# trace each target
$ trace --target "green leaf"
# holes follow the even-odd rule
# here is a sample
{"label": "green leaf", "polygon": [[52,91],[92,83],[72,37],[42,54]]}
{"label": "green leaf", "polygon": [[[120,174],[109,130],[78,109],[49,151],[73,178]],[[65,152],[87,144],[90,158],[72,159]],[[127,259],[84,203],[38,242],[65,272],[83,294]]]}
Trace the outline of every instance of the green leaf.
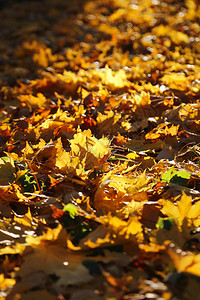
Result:
{"label": "green leaf", "polygon": [[77,214],[77,210],[75,206],[73,204],[69,203],[70,204],[65,205],[63,209],[63,211],[67,211],[72,219],[74,219]]}
{"label": "green leaf", "polygon": [[156,228],[170,230],[173,225],[174,222],[173,217],[169,216],[171,217],[165,218],[161,218],[160,216],[156,225]]}
{"label": "green leaf", "polygon": [[174,174],[174,167],[171,167],[167,172],[162,174],[161,177],[162,180],[166,182],[171,182],[169,181],[173,178]]}
{"label": "green leaf", "polygon": [[39,178],[32,175],[30,169],[25,169],[23,173],[18,179],[19,182],[23,188],[24,192],[32,193],[33,192],[38,191],[38,184],[40,189],[42,191],[48,190],[47,189],[47,187],[44,181],[40,180]]}
{"label": "green leaf", "polygon": [[177,183],[181,185],[184,185],[185,181],[189,179],[190,177],[190,172],[189,172],[182,170],[178,171],[174,169],[174,166],[172,166],[167,172],[161,175],[161,180],[162,180],[168,183],[170,182]]}
{"label": "green leaf", "polygon": [[22,186],[24,190],[24,192],[35,192],[33,191],[37,190],[37,183],[33,175],[30,175],[28,172],[23,175],[18,178],[20,179],[18,179]]}
{"label": "green leaf", "polygon": [[190,172],[188,172],[183,170],[179,170],[181,171],[177,171],[176,174],[177,176],[182,178],[185,179],[189,179],[190,177]]}

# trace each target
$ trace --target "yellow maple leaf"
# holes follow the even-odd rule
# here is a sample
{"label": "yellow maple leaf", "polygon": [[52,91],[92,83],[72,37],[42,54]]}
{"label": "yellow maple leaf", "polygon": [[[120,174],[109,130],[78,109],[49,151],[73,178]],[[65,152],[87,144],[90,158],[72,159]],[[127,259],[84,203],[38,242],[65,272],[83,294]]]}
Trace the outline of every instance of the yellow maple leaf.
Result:
{"label": "yellow maple leaf", "polygon": [[102,83],[106,85],[109,89],[113,90],[123,88],[130,85],[126,77],[126,74],[124,70],[120,70],[115,73],[106,65],[105,70],[105,74],[103,74],[102,79]]}
{"label": "yellow maple leaf", "polygon": [[[73,139],[69,140],[71,150],[68,152],[63,149],[61,138],[59,138],[56,142],[47,144],[37,152],[34,158],[34,167],[37,168],[39,162],[45,161],[45,166],[51,169],[56,168],[71,175],[75,175],[80,177],[83,179],[87,177],[89,172],[95,167],[97,167],[101,169],[104,158],[108,156],[110,152],[109,147],[110,141],[104,137],[99,140],[92,135],[90,130],[83,131],[83,132],[79,130],[78,133],[75,134]],[[37,161],[37,166],[35,165]]]}
{"label": "yellow maple leaf", "polygon": [[[133,212],[134,201],[143,202],[149,201],[146,192],[149,188],[149,178],[146,177],[145,173],[137,177],[117,175],[114,174],[116,170],[112,170],[107,174],[103,176],[99,184],[99,186],[95,194],[94,202],[95,208],[99,211],[115,213],[118,211],[122,212],[123,208],[125,214],[129,212],[129,213]],[[127,208],[127,204],[132,201],[132,202]],[[139,205],[135,207],[141,208],[141,206]]]}
{"label": "yellow maple leaf", "polygon": [[178,134],[179,126],[180,125],[173,125],[170,123],[164,123],[160,124],[154,129],[146,134],[145,137],[147,139],[151,139],[155,140],[161,137],[164,137],[169,135],[172,136],[176,136]]}
{"label": "yellow maple leaf", "polygon": [[28,235],[26,238],[26,243],[31,246],[38,245],[42,242],[42,241],[51,243],[55,242],[58,238],[58,237],[62,230],[62,227],[59,223],[58,227],[53,229],[49,228],[47,229],[46,233],[42,233],[44,234],[36,237],[31,235]]}
{"label": "yellow maple leaf", "polygon": [[98,140],[98,139],[93,136],[91,132],[88,128],[88,130],[82,132],[80,131],[76,134],[75,134],[73,139],[69,140],[71,148],[71,157],[79,157],[79,164],[84,163],[84,167],[85,171],[90,170],[95,167],[101,167],[102,163],[102,159],[106,156],[108,156],[110,152],[109,147],[110,141],[105,137],[102,138]]}
{"label": "yellow maple leaf", "polygon": [[38,93],[37,96],[29,95],[19,95],[18,98],[21,102],[22,106],[26,107],[32,111],[32,110],[41,109],[45,109],[48,105],[48,100],[42,93]]}
{"label": "yellow maple leaf", "polygon": [[21,152],[23,153],[23,157],[24,159],[28,159],[32,158],[34,154],[34,150],[33,149],[28,142],[29,141],[26,141],[26,145]]}
{"label": "yellow maple leaf", "polygon": [[0,192],[1,200],[2,202],[6,201],[11,202],[27,202],[27,198],[22,194],[20,187],[16,184],[13,183],[8,186],[0,186]]}
{"label": "yellow maple leaf", "polygon": [[142,225],[139,221],[137,216],[132,216],[126,221],[123,220],[115,216],[108,215],[107,217],[102,219],[102,222],[114,236],[114,238],[116,238],[128,240],[133,240],[137,239],[138,242],[142,242],[143,238],[143,230]]}
{"label": "yellow maple leaf", "polygon": [[178,89],[183,91],[187,89],[187,87],[189,84],[190,83],[188,78],[186,77],[184,73],[183,74],[179,74],[174,72],[169,73],[171,74],[163,74],[165,75],[161,78],[161,82],[165,85],[169,86],[172,89]]}
{"label": "yellow maple leaf", "polygon": [[20,243],[15,243],[14,245],[8,246],[5,247],[0,249],[0,255],[16,254],[20,254],[24,251],[25,247],[25,245]]}
{"label": "yellow maple leaf", "polygon": [[174,221],[177,223],[179,230],[183,231],[184,230],[188,229],[193,226],[199,226],[200,222],[200,201],[199,201],[192,205],[192,200],[191,196],[188,196],[183,192],[181,199],[176,204],[168,200],[159,200],[159,202],[164,206],[161,210],[161,212],[165,215],[173,217]]}
{"label": "yellow maple leaf", "polygon": [[70,158],[69,153],[68,153],[64,150],[62,145],[61,138],[60,138],[56,141],[55,146],[56,153],[55,158],[55,167],[56,167],[61,170],[64,170],[69,163],[70,162]]}
{"label": "yellow maple leaf", "polygon": [[189,39],[188,35],[180,31],[175,30],[168,26],[162,24],[153,28],[153,32],[158,36],[166,36],[170,37],[175,44],[179,44],[183,42],[186,43],[190,42],[189,41]]}
{"label": "yellow maple leaf", "polygon": [[165,244],[167,248],[167,252],[173,263],[176,269],[180,272],[187,272],[193,274],[197,276],[200,276],[200,254],[195,254],[188,251],[187,252],[183,251],[175,245],[175,244],[168,241],[166,241]]}
{"label": "yellow maple leaf", "polygon": [[9,185],[14,180],[14,176],[15,168],[14,161],[11,156],[5,156],[0,158],[0,185]]}
{"label": "yellow maple leaf", "polygon": [[78,74],[72,73],[74,72],[64,70],[63,74],[56,74],[55,78],[64,83],[65,87],[65,89],[70,90],[68,91],[72,92],[76,91],[79,85],[83,80],[82,77]]}
{"label": "yellow maple leaf", "polygon": [[22,217],[17,217],[15,214],[14,219],[14,221],[19,224],[26,227],[31,227],[33,226],[32,221],[32,215],[30,209],[31,208],[28,208],[28,212]]}
{"label": "yellow maple leaf", "polygon": [[143,230],[142,225],[138,220],[137,216],[132,216],[126,221],[119,218],[115,216],[108,215],[96,220],[101,224],[97,228],[80,241],[79,245],[80,249],[95,248],[105,246],[103,247],[113,244],[126,243],[130,243],[134,244],[138,242],[139,243],[143,241]]}
{"label": "yellow maple leaf", "polygon": [[133,105],[134,104],[138,106],[146,106],[151,104],[150,94],[145,92],[146,91],[142,91],[141,94],[132,94],[128,99],[128,101],[131,101]]}

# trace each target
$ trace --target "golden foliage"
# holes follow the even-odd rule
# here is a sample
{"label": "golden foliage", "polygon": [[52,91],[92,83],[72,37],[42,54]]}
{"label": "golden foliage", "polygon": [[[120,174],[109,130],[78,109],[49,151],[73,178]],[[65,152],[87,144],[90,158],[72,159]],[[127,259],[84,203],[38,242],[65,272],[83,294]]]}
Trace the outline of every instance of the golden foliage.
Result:
{"label": "golden foliage", "polygon": [[[199,22],[200,6],[197,0],[174,1],[128,0],[107,0],[85,1],[44,0],[40,1],[3,1],[0,5],[1,44],[0,49],[0,216],[0,298],[5,299],[147,299],[151,297],[158,299],[196,299],[199,292],[200,242],[199,230],[200,222],[200,57]],[[187,284],[179,284],[183,278]]]}

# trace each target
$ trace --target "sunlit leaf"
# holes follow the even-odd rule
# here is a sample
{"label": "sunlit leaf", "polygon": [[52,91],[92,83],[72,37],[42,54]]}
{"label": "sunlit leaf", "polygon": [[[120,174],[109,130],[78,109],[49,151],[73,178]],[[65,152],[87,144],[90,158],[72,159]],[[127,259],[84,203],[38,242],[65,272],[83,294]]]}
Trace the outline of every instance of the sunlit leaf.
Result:
{"label": "sunlit leaf", "polygon": [[14,162],[12,158],[8,156],[5,156],[0,158],[0,185],[8,185],[14,180],[15,166]]}
{"label": "sunlit leaf", "polygon": [[129,85],[128,81],[127,80],[126,75],[124,70],[119,70],[119,71],[115,73],[106,65],[105,72],[102,82],[112,90],[121,88],[126,86]]}
{"label": "sunlit leaf", "polygon": [[5,290],[7,287],[12,286],[15,284],[16,280],[12,278],[5,278],[3,274],[0,274],[0,287],[1,291]]}
{"label": "sunlit leaf", "polygon": [[181,180],[188,180],[190,177],[190,172],[183,170],[175,170],[173,166],[167,171],[167,172],[162,174],[161,177],[162,180],[168,183],[170,182],[174,182],[174,183],[176,182],[181,183]]}
{"label": "sunlit leaf", "polygon": [[200,57],[199,24],[200,6],[198,0],[170,1],[147,0],[73,1],[54,0],[48,1],[5,1],[0,1],[1,44],[0,49],[0,267],[0,298],[10,300],[55,299],[144,299],[148,298],[171,299],[197,299],[199,294],[200,186],[200,134]]}
{"label": "sunlit leaf", "polygon": [[192,205],[192,198],[184,193],[183,194],[180,200],[176,204],[168,200],[160,200],[160,203],[162,203],[163,207],[161,211],[163,214],[173,218],[174,222],[176,222],[179,227],[180,230],[185,230],[191,226],[192,228],[192,224],[198,224],[199,222],[199,202],[195,203],[197,204]]}
{"label": "sunlit leaf", "polygon": [[[95,197],[95,207],[98,211],[101,210],[106,213],[107,212],[114,212],[123,208],[129,202],[133,201],[127,209],[131,211],[131,207],[135,201],[141,202],[143,203],[148,200],[148,196],[147,196],[146,192],[149,188],[149,179],[145,175],[145,173],[135,178],[130,176],[129,177],[119,176],[115,175],[113,170],[102,178],[100,184],[96,192]],[[142,205],[138,206],[138,210]]]}
{"label": "sunlit leaf", "polygon": [[70,204],[65,205],[63,209],[64,212],[67,211],[72,219],[74,219],[77,213],[77,209],[76,208],[73,204],[69,203]]}
{"label": "sunlit leaf", "polygon": [[46,108],[48,104],[48,100],[46,98],[42,93],[38,93],[36,97],[32,95],[21,95],[20,94],[19,99],[24,107],[28,107],[30,110],[35,109],[42,109]]}
{"label": "sunlit leaf", "polygon": [[14,220],[17,224],[18,222],[18,226],[20,224],[23,226],[28,227],[32,227],[32,222],[33,220],[32,215],[30,209],[31,208],[29,208],[27,213],[22,217],[21,218],[16,216],[14,216]]}
{"label": "sunlit leaf", "polygon": [[196,255],[190,252],[186,252],[176,247],[176,245],[172,243],[168,243],[167,245],[168,253],[176,269],[180,272],[187,272],[197,276],[200,276],[200,268],[199,270],[200,264],[200,254],[196,254]]}

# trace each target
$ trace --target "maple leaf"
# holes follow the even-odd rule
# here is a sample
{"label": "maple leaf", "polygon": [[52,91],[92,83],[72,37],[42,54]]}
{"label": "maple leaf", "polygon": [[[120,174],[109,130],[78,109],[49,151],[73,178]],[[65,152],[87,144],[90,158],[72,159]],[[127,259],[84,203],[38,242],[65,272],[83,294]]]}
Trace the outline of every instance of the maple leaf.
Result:
{"label": "maple leaf", "polygon": [[83,257],[79,254],[69,252],[66,248],[66,235],[61,225],[54,229],[48,229],[44,235],[37,237],[30,236],[26,238],[27,246],[22,254],[23,262],[17,274],[22,279],[13,287],[11,295],[24,292],[34,288],[40,288],[42,284],[42,280],[46,280],[52,273],[59,278],[54,285],[54,288],[59,292],[62,286],[75,285],[82,283],[91,281],[93,278],[89,273],[87,268],[82,263]]}
{"label": "maple leaf", "polygon": [[27,198],[22,194],[21,189],[17,184],[13,183],[8,186],[0,186],[0,191],[1,201],[15,202],[19,201],[20,202],[27,202]]}
{"label": "maple leaf", "polygon": [[190,178],[190,173],[186,171],[182,170],[179,171],[175,170],[173,166],[167,171],[168,172],[161,175],[161,179],[167,182],[167,183],[172,182],[180,182],[180,184],[183,183]]}
{"label": "maple leaf", "polygon": [[137,237],[135,238],[139,240],[138,241],[142,242],[143,238],[143,234],[142,224],[141,224],[136,216],[133,216],[129,218],[127,222],[124,221],[119,218],[115,217],[108,217],[107,220],[105,218],[103,221],[106,226],[108,226],[108,228],[112,230],[112,232],[120,236],[119,237],[119,238],[123,237],[123,238],[131,240],[131,239]]}
{"label": "maple leaf", "polygon": [[27,141],[26,140],[26,145],[21,152],[22,152],[23,156],[24,159],[28,159],[32,158],[34,154],[34,150],[33,149]]}
{"label": "maple leaf", "polygon": [[118,122],[121,118],[121,114],[115,115],[113,111],[111,110],[112,111],[108,111],[106,115],[102,115],[100,112],[97,117],[97,121],[98,129],[101,133],[106,134],[114,132],[116,132],[118,128],[119,131],[119,127]]}
{"label": "maple leaf", "polygon": [[165,215],[173,217],[174,222],[176,223],[180,231],[187,232],[192,228],[200,225],[200,203],[199,201],[195,203],[192,206],[192,199],[189,195],[188,197],[183,191],[183,195],[182,195],[180,200],[176,204],[168,200],[159,200],[159,203],[163,205],[161,212]]}
{"label": "maple leaf", "polygon": [[14,216],[14,221],[19,224],[23,227],[29,228],[27,227],[33,227],[32,221],[33,221],[32,215],[30,209],[31,208],[28,208],[28,212],[22,217],[20,217]]}
{"label": "maple leaf", "polygon": [[[49,1],[47,9],[37,1],[9,1],[10,5],[4,0],[3,8],[0,12],[0,26],[8,30],[1,30],[0,105],[0,197],[0,267],[4,273],[0,278],[1,298],[12,299],[50,299],[63,298],[77,299],[116,298],[123,299],[130,296],[134,298],[148,298],[149,294],[165,299],[173,298],[190,299],[197,297],[199,287],[198,278],[193,285],[194,276],[199,276],[199,237],[200,216],[199,185],[200,180],[199,159],[200,92],[199,43],[199,23],[200,7],[197,0],[176,1],[132,1],[128,0],[88,1]],[[179,288],[179,277],[186,277],[185,288]],[[169,285],[160,282],[160,277],[169,279]],[[172,262],[177,271],[195,275],[176,274],[172,266]],[[182,194],[183,189],[194,198]],[[69,18],[62,17],[64,10]],[[43,188],[47,182],[48,192]],[[9,30],[13,39],[8,39]],[[163,6],[165,19],[163,23]],[[172,242],[180,247],[174,247]]]}
{"label": "maple leaf", "polygon": [[48,105],[48,101],[46,97],[41,93],[38,93],[36,97],[32,95],[22,95],[18,96],[18,98],[21,102],[22,106],[26,107],[32,111],[33,110],[41,109],[45,109]]}
{"label": "maple leaf", "polygon": [[73,139],[69,141],[71,146],[71,157],[77,157],[79,161],[78,164],[78,168],[81,170],[83,167],[83,171],[80,172],[79,177],[82,174],[86,173],[95,167],[101,168],[102,165],[101,162],[104,157],[109,155],[110,152],[109,147],[110,142],[109,141],[106,137],[104,137],[98,140],[93,136],[92,135],[90,130],[88,128],[88,130],[75,134]]}
{"label": "maple leaf", "polygon": [[[73,139],[69,140],[70,144],[71,152],[66,152],[63,148],[62,143],[60,137],[54,144],[50,143],[48,144],[37,152],[34,158],[34,161],[45,161],[45,167],[52,169],[56,168],[73,175],[76,175],[83,178],[87,177],[90,170],[96,167],[101,169],[102,165],[102,160],[110,154],[109,145],[110,141],[106,138],[97,139],[93,137],[90,130],[81,132],[80,130],[77,134],[75,134]],[[36,164],[33,168],[37,168]]]}
{"label": "maple leaf", "polygon": [[15,166],[14,162],[12,158],[13,157],[5,156],[0,158],[0,185],[8,185],[14,180]]}
{"label": "maple leaf", "polygon": [[76,91],[79,85],[83,80],[82,80],[81,76],[77,75],[74,73],[73,72],[64,70],[63,75],[62,74],[58,74],[57,73],[56,78],[61,81],[65,84],[65,88],[71,92],[72,92]]}
{"label": "maple leaf", "polygon": [[164,242],[167,246],[167,252],[171,259],[177,271],[182,272],[187,272],[197,276],[200,276],[200,254],[195,254],[188,251],[183,251],[179,248],[173,243],[171,243],[168,241]]}
{"label": "maple leaf", "polygon": [[[148,201],[148,197],[146,192],[149,188],[149,178],[146,177],[144,173],[138,177],[135,178],[130,176],[128,177],[115,175],[115,170],[114,170],[103,176],[101,180],[97,190],[95,194],[95,207],[98,211],[102,211],[105,213],[111,212],[112,213],[122,209],[124,207],[127,213],[135,210],[141,208],[144,202]],[[142,203],[140,205],[136,203],[137,201]]]}
{"label": "maple leaf", "polygon": [[150,132],[146,134],[145,138],[148,139],[152,139],[152,140],[160,138],[163,136],[171,135],[172,136],[176,136],[178,134],[179,126],[180,125],[174,126],[176,125],[172,125],[169,123],[161,123],[163,124],[159,124],[155,129]]}
{"label": "maple leaf", "polygon": [[129,101],[133,104],[137,106],[146,106],[151,104],[150,95],[151,94],[144,92],[146,91],[143,91],[139,94],[133,94],[129,97],[128,97],[127,101]]}
{"label": "maple leaf", "polygon": [[136,244],[142,242],[144,238],[143,233],[142,225],[136,216],[132,216],[126,221],[123,220],[115,216],[108,215],[97,220],[101,225],[99,226],[93,231],[80,241],[79,245],[79,249],[95,248],[104,246],[105,247],[111,244],[119,244],[123,243],[132,244],[133,248],[137,248]]}
{"label": "maple leaf", "polygon": [[106,64],[105,70],[105,74],[102,74],[102,83],[106,85],[109,89],[113,90],[123,88],[130,85],[130,84],[127,80],[125,71],[124,70],[120,70],[118,71],[114,74],[110,68]]}

